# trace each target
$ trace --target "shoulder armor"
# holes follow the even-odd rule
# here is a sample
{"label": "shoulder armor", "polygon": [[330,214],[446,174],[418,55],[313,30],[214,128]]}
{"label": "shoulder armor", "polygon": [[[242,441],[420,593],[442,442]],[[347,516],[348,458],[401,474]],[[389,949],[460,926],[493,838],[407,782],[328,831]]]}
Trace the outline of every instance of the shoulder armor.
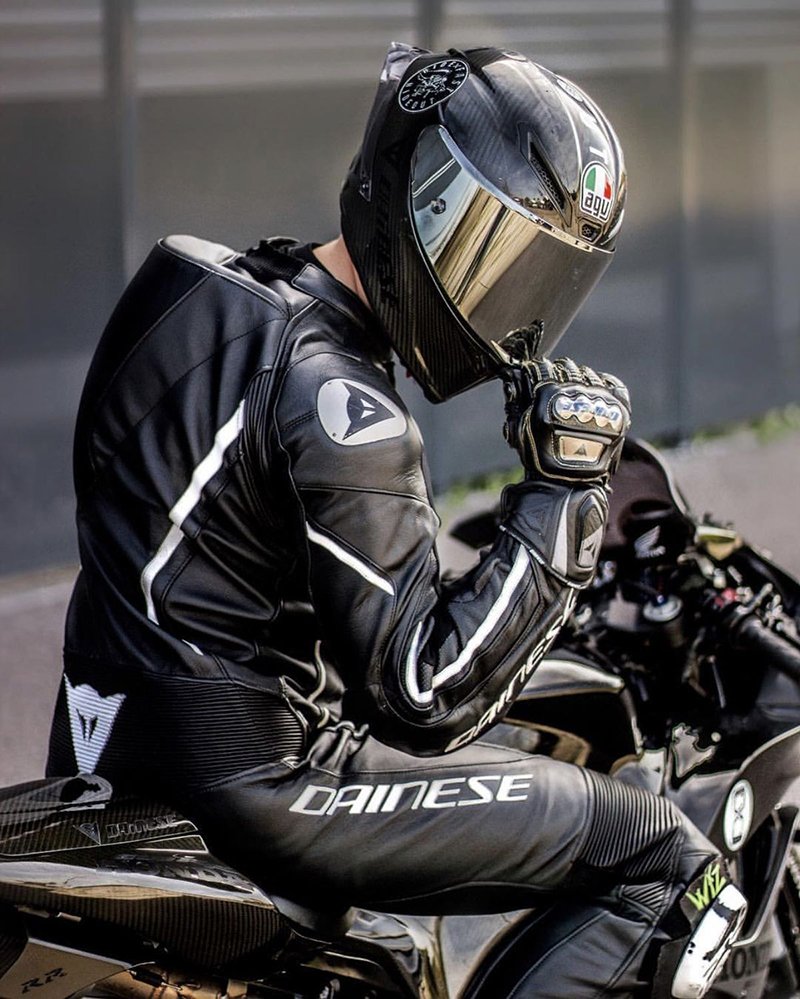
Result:
{"label": "shoulder armor", "polygon": [[165,248],[185,258],[197,263],[208,266],[222,266],[234,258],[238,252],[226,246],[203,239],[189,235],[170,235],[163,238],[160,242]]}
{"label": "shoulder armor", "polygon": [[[280,290],[272,288],[262,280],[258,280],[244,270],[236,267],[236,261],[242,256],[241,252],[221,244],[189,235],[170,235],[159,240],[157,245],[162,249],[183,260],[200,267],[246,289],[251,291],[285,311],[287,307],[292,311],[296,311],[308,298],[308,294],[292,284],[284,285]],[[277,270],[271,277],[275,280],[288,280],[292,275]]]}

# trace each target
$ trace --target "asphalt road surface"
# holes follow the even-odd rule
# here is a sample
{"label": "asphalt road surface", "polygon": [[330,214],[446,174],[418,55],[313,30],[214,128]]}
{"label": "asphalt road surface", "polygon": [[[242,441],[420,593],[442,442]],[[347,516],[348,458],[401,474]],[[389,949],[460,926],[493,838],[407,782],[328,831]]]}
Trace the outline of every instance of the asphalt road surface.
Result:
{"label": "asphalt road surface", "polygon": [[[23,577],[0,579],[0,786],[38,778],[43,772],[51,713],[60,678],[60,655],[63,621],[75,568],[71,567]],[[800,531],[798,527],[798,500],[800,496],[800,433],[783,435],[765,446],[746,433],[696,448],[678,451],[671,456],[676,477],[695,512],[713,511],[722,519],[732,521],[751,543],[771,551],[782,566],[800,577]],[[465,556],[452,544],[442,544],[442,561],[454,565]]]}

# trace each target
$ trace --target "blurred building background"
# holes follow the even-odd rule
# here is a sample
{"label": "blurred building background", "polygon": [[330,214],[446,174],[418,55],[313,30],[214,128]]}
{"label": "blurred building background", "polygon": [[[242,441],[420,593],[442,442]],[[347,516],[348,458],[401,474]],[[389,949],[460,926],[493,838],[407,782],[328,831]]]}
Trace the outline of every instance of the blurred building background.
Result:
{"label": "blurred building background", "polygon": [[[493,44],[515,48],[584,85],[614,121],[626,152],[630,181],[627,221],[617,259],[563,342],[564,352],[623,377],[633,388],[636,433],[678,439],[800,398],[800,0],[138,0],[0,0],[0,574],[75,561],[69,444],[79,391],[93,346],[126,279],[161,234],[184,231],[242,248],[278,232],[322,241],[336,234],[338,185],[357,146],[387,42],[397,38],[435,48]],[[494,384],[439,407],[427,406],[411,384],[403,388],[424,430],[437,487],[514,462],[501,437],[502,397]]]}

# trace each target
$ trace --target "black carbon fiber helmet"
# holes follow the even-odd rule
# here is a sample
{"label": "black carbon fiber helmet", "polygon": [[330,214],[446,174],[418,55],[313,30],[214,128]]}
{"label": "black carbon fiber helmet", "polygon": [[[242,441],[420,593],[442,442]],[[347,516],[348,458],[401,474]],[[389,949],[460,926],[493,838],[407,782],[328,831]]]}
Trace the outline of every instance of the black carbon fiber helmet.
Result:
{"label": "black carbon fiber helmet", "polygon": [[623,213],[626,184],[621,146],[605,116],[579,87],[514,52],[488,48],[437,54],[394,42],[389,50],[361,148],[348,173],[341,195],[342,234],[375,315],[404,363],[431,401],[442,401],[495,375],[510,332],[526,337],[540,356],[550,352],[611,260]]}

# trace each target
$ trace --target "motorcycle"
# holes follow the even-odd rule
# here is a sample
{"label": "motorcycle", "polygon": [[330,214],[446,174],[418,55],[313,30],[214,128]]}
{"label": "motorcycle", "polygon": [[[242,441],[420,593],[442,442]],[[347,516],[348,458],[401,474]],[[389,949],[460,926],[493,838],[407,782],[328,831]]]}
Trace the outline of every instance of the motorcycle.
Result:
{"label": "motorcycle", "polygon": [[[709,995],[779,998],[800,995],[800,809],[789,793],[800,769],[800,584],[725,526],[693,519],[662,458],[646,444],[629,440],[614,482],[610,520],[595,581],[583,594],[561,635],[503,719],[487,735],[492,740],[588,767],[667,797],[684,810],[726,856],[750,903],[745,925]],[[118,793],[97,774],[31,782],[0,791],[0,998],[93,996],[126,999],[333,999],[501,999],[511,991],[536,916],[532,911],[470,916],[415,917],[365,911],[313,912],[268,891],[208,852],[200,829],[169,806]],[[456,525],[453,535],[476,549],[494,535],[497,514],[491,510]]]}

